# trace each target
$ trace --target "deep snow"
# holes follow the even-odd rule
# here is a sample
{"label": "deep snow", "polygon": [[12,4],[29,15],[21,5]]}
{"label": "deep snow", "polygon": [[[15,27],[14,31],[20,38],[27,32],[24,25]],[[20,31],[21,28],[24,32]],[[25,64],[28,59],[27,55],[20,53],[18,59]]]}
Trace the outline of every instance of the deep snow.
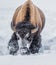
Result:
{"label": "deep snow", "polygon": [[25,55],[27,56],[22,56],[18,54],[17,56],[12,56],[8,54],[7,45],[10,38],[13,32],[10,27],[10,25],[12,18],[13,14],[15,10],[19,5],[24,3],[25,0],[0,0],[0,65],[17,65],[15,64],[20,65],[56,65],[56,61],[55,63],[56,57],[56,7],[55,9],[56,4],[56,0],[32,0],[34,3],[35,4],[41,9],[42,9],[43,13],[44,12],[46,19],[45,27],[44,28],[41,34],[42,36],[42,48],[41,48],[39,53],[34,55],[28,55],[30,56]]}

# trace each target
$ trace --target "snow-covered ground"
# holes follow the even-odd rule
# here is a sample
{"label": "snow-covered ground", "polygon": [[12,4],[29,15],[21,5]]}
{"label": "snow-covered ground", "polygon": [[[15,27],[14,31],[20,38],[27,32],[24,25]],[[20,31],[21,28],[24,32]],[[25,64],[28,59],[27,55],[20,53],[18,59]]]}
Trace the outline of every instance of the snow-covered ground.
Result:
{"label": "snow-covered ground", "polygon": [[13,32],[10,27],[10,25],[12,18],[13,14],[15,10],[19,5],[24,3],[26,1],[24,0],[0,0],[0,65],[17,65],[15,64],[20,65],[56,65],[56,7],[55,9],[56,4],[56,0],[32,0],[34,3],[35,4],[41,9],[42,9],[43,13],[44,12],[46,19],[45,27],[44,28],[41,34],[42,36],[42,48],[41,48],[39,53],[34,55],[30,55],[26,56],[28,55],[22,56],[18,54],[17,56],[12,56],[8,54],[7,45],[10,38]]}
{"label": "snow-covered ground", "polygon": [[43,54],[39,55],[40,54],[33,56],[34,55],[26,56],[20,56],[22,55],[14,56],[2,56],[0,57],[1,61],[0,59],[0,65],[56,65],[56,54],[45,54],[41,55]]}

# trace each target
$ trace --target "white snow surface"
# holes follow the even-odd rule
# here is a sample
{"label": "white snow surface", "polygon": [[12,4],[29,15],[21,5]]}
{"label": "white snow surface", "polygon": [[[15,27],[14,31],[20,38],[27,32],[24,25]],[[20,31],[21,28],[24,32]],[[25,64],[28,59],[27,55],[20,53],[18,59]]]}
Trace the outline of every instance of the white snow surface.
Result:
{"label": "white snow surface", "polygon": [[14,56],[8,54],[7,46],[8,44],[9,39],[10,39],[13,32],[11,29],[10,25],[11,23],[12,18],[16,8],[25,2],[27,0],[0,0],[0,65],[56,65],[56,6],[55,8],[56,4],[56,0],[32,0],[34,4],[38,6],[44,13],[46,18],[46,21],[45,26],[41,34],[42,36],[42,48],[40,48],[40,50],[38,54],[37,54],[31,55],[33,54],[29,55],[23,55],[23,56],[19,54]]}

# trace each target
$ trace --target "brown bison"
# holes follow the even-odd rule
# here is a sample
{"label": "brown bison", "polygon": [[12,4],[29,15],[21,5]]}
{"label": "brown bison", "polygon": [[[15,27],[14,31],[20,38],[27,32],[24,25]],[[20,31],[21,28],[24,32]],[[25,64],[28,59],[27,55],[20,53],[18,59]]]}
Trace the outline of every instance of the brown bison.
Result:
{"label": "brown bison", "polygon": [[18,7],[15,12],[11,23],[11,27],[14,32],[12,36],[12,37],[9,42],[8,47],[10,51],[10,54],[13,54],[17,52],[18,50],[20,53],[21,54],[25,54],[34,53],[32,54],[37,53],[38,53],[39,49],[41,46],[41,35],[40,34],[43,29],[45,22],[45,17],[43,13],[38,7],[33,4],[31,0],[27,0],[24,4]]}

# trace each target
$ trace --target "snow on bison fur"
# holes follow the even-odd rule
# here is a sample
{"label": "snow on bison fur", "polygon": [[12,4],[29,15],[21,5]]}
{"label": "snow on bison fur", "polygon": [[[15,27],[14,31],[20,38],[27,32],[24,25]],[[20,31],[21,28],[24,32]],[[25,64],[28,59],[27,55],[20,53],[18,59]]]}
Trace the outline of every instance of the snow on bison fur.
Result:
{"label": "snow on bison fur", "polygon": [[14,54],[13,55],[18,51],[21,53],[19,54],[25,54],[34,53],[32,54],[38,53],[39,49],[41,46],[41,35],[40,34],[44,27],[45,21],[45,17],[43,13],[38,7],[33,4],[31,0],[27,0],[24,4],[18,7],[15,12],[11,23],[11,27],[14,32],[9,42],[8,47],[8,48],[10,52],[10,54]]}

